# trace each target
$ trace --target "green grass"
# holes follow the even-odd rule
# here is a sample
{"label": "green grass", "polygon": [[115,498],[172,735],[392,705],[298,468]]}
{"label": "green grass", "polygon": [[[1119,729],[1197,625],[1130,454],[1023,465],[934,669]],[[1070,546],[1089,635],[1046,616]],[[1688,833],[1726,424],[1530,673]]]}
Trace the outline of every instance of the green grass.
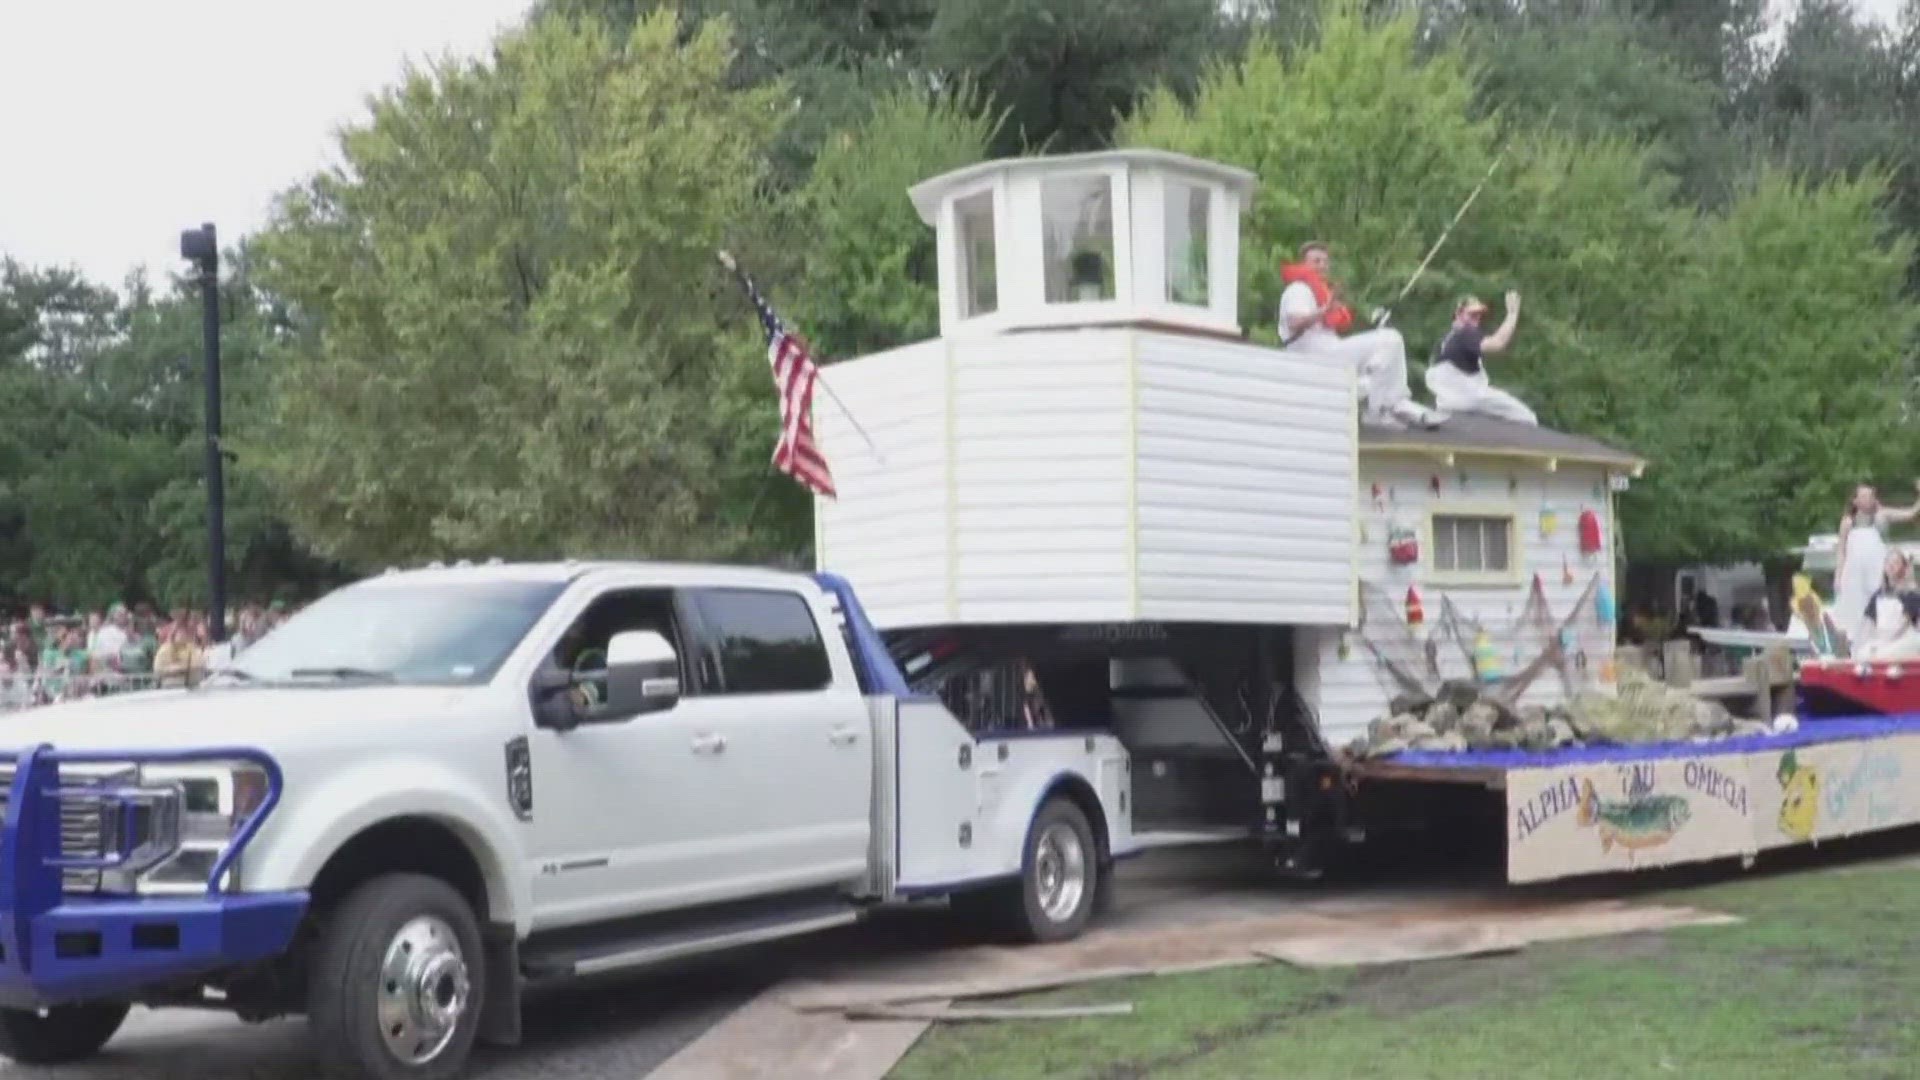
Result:
{"label": "green grass", "polygon": [[1506,1078],[1586,1080],[1647,1077],[1809,1080],[1827,1077],[1920,1077],[1920,865],[1884,863],[1747,879],[1644,899],[1684,903],[1743,916],[1743,924],[1535,946],[1513,955],[1314,973],[1274,964],[1181,977],[1106,983],[1020,999],[1033,1005],[1131,1000],[1136,1012],[1124,1018],[934,1026],[892,1075],[899,1080],[964,1080],[1180,1078]]}

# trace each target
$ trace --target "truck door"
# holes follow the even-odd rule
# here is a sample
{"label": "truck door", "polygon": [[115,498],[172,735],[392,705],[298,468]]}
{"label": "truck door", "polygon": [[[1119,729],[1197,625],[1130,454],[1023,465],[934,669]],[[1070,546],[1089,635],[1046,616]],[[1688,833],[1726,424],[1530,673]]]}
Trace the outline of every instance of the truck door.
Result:
{"label": "truck door", "polygon": [[826,634],[834,626],[824,601],[777,587],[694,589],[691,602],[712,693],[704,699],[713,732],[725,740],[729,834],[725,841],[733,874],[762,893],[837,883],[860,877],[868,868],[873,766],[871,723],[851,663],[844,650],[828,649]]}
{"label": "truck door", "polygon": [[[612,587],[595,596],[550,647],[529,698],[535,721],[529,741],[533,791],[533,891],[538,923],[549,926],[586,922],[701,902],[726,870],[718,854],[734,824],[726,817],[733,802],[723,759],[713,751],[710,720],[680,598],[670,589]],[[665,712],[567,727],[556,726],[551,710],[564,704],[539,691],[558,672],[591,672],[605,665],[605,649],[614,633],[653,629],[674,644],[681,657],[682,700]]]}

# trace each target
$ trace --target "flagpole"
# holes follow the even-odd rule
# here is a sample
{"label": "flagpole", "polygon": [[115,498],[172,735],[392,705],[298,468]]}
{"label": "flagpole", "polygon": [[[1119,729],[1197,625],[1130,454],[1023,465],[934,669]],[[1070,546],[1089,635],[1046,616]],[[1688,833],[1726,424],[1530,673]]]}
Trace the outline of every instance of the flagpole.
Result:
{"label": "flagpole", "polygon": [[[876,443],[839,396],[825,376],[824,364],[816,368],[815,382],[819,387],[823,388],[844,417],[865,442],[868,448],[882,466],[886,466],[886,459],[879,450]],[[744,278],[744,274],[740,271],[734,258],[725,249],[717,252],[719,260],[725,268],[737,276]]]}

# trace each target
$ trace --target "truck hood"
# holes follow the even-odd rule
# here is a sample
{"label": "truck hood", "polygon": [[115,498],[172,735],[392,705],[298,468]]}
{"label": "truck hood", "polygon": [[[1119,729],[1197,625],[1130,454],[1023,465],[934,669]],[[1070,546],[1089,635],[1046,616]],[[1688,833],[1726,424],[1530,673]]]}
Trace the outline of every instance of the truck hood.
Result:
{"label": "truck hood", "polygon": [[0,716],[0,752],[16,752],[43,743],[74,750],[142,750],[252,746],[269,752],[295,746],[363,741],[392,725],[430,722],[458,709],[477,691],[466,688],[371,686],[333,686],[307,688],[269,687],[155,691],[117,695],[46,706]]}

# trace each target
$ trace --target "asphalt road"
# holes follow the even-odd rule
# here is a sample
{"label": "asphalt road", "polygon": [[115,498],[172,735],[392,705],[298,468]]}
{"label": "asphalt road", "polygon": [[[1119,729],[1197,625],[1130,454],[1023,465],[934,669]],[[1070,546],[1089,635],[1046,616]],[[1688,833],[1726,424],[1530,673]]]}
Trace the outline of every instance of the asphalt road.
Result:
{"label": "asphalt road", "polygon": [[[515,1050],[478,1050],[469,1073],[476,1080],[638,1080],[768,984],[775,975],[763,965],[708,965],[675,974],[625,980],[576,989],[530,1006],[525,1016],[525,1044]],[[15,1080],[43,1077],[65,1080],[311,1080],[314,1068],[304,1020],[292,1019],[250,1026],[218,1014],[177,1010],[137,1011],[100,1057],[80,1066],[58,1069],[35,1069],[0,1060],[0,1077]]]}
{"label": "asphalt road", "polygon": [[[762,990],[791,975],[809,974],[852,958],[913,962],[914,955],[968,942],[969,936],[940,909],[890,913],[866,924],[782,944],[686,962],[679,969],[583,984],[530,1003],[524,1015],[524,1044],[509,1050],[478,1049],[470,1071],[473,1080],[638,1080]],[[314,1068],[304,1020],[296,1018],[248,1026],[216,1012],[137,1010],[98,1059],[58,1070],[29,1068],[0,1059],[0,1080],[309,1080]],[[1163,853],[1128,865],[1110,925],[1145,925],[1211,915],[1210,906],[1228,901],[1230,911],[1249,901],[1243,868],[1231,868],[1222,878],[1220,855]],[[1261,907],[1288,902],[1258,883],[1251,894]]]}

